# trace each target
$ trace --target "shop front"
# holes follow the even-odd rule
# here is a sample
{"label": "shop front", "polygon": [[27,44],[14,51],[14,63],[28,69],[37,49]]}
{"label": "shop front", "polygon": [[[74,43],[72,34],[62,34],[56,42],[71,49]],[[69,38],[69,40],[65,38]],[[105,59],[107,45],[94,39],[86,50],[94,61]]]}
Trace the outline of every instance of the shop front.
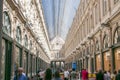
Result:
{"label": "shop front", "polygon": [[104,70],[107,71],[111,71],[111,56],[109,50],[108,52],[104,52],[103,54],[103,58],[104,60],[103,59],[104,63]]}
{"label": "shop front", "polygon": [[117,72],[120,68],[120,48],[116,48],[114,52],[115,60],[114,59],[115,63],[115,69]]}
{"label": "shop front", "polygon": [[99,71],[101,68],[101,58],[100,54],[97,54],[96,57],[96,71]]}
{"label": "shop front", "polygon": [[26,74],[27,76],[28,72],[28,52],[24,51],[23,56],[23,67]]}
{"label": "shop front", "polygon": [[17,70],[19,66],[20,68],[22,65],[22,49],[20,47],[16,46],[15,52],[16,50],[15,57],[14,70]]}
{"label": "shop front", "polygon": [[9,80],[11,76],[11,64],[12,50],[12,43],[5,39],[2,39],[2,55],[1,68],[1,72],[2,76],[1,74],[1,80]]}
{"label": "shop front", "polygon": [[94,63],[94,58],[91,58],[90,69],[91,67],[91,73],[95,72],[94,71],[95,64]]}
{"label": "shop front", "polygon": [[114,46],[114,52],[113,50],[114,54],[114,65],[115,63],[114,67],[117,72],[120,68],[120,26],[117,26],[114,34],[114,41],[113,39],[114,43],[113,48]]}

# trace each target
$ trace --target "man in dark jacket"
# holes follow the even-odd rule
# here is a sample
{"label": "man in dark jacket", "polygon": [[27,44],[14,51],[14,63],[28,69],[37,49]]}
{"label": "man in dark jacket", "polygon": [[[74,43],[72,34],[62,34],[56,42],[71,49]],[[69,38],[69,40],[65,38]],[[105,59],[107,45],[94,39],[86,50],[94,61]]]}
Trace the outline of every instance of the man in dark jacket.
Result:
{"label": "man in dark jacket", "polygon": [[97,72],[96,75],[96,80],[104,80],[104,75],[102,71],[103,70],[99,70],[98,74]]}
{"label": "man in dark jacket", "polygon": [[118,70],[118,74],[116,76],[115,80],[120,80],[120,70]]}

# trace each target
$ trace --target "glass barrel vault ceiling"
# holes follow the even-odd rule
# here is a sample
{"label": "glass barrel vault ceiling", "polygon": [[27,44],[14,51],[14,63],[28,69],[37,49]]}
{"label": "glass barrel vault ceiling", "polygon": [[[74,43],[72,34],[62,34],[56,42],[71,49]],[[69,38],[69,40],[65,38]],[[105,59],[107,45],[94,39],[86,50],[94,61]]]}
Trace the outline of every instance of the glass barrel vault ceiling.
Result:
{"label": "glass barrel vault ceiling", "polygon": [[77,9],[80,2],[80,0],[42,0],[41,4],[42,2],[42,5],[44,14],[46,26],[47,26],[49,37],[49,38],[51,41],[54,37],[59,36],[65,40],[67,32],[68,32],[69,28],[70,28],[74,17]]}

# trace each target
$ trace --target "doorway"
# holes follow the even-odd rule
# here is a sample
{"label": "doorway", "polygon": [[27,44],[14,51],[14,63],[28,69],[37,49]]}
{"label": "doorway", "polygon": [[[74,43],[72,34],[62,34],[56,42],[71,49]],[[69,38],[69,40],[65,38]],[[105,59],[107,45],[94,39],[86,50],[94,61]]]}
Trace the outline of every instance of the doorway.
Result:
{"label": "doorway", "polygon": [[2,62],[1,66],[2,70],[1,68],[2,72],[1,70],[2,77],[1,75],[1,80],[10,80],[11,76],[11,63],[12,49],[12,43],[7,40],[3,39],[2,40],[2,51],[3,49],[2,54],[2,61],[0,62]]}

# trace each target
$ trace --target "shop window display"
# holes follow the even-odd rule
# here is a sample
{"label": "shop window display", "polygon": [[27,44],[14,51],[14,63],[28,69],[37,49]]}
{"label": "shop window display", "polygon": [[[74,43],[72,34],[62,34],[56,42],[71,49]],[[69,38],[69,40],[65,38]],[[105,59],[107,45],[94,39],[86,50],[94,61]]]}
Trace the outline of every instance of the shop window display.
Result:
{"label": "shop window display", "polygon": [[100,54],[98,55],[96,55],[96,69],[98,72],[101,68],[101,58]]}
{"label": "shop window display", "polygon": [[115,51],[115,69],[118,70],[120,69],[120,63],[119,65],[120,59],[120,48],[117,48]]}
{"label": "shop window display", "polygon": [[105,52],[104,55],[104,70],[107,71],[111,70],[111,64],[110,53],[109,52]]}

